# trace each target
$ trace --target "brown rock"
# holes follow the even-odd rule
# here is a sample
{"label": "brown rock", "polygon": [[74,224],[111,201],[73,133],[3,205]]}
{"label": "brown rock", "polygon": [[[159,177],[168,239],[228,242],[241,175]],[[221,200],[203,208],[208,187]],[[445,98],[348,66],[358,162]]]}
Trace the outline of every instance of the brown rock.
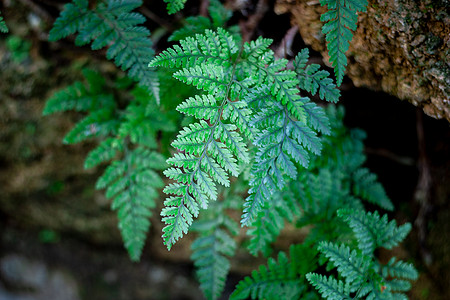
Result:
{"label": "brown rock", "polygon": [[[385,91],[422,108],[425,113],[438,119],[445,118],[450,121],[450,6],[450,2],[446,0],[437,1],[389,0],[370,0],[366,13],[360,13],[358,20],[358,28],[347,52],[348,62],[347,74],[356,86]],[[326,62],[328,62],[328,56],[325,44],[325,38],[321,31],[322,23],[319,16],[327,10],[316,0],[278,0],[274,12],[281,13],[292,12],[292,22],[298,25],[303,40],[315,50],[321,52]]]}

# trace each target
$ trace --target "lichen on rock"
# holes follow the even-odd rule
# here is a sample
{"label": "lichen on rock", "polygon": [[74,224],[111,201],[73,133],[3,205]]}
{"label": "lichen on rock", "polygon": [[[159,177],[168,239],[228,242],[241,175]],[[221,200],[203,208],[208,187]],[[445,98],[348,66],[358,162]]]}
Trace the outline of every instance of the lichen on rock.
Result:
{"label": "lichen on rock", "polygon": [[[450,1],[446,0],[435,1],[431,0],[422,1],[406,0],[370,0],[366,13],[360,13],[358,20],[358,26],[347,53],[348,61],[347,74],[356,86],[385,91],[422,108],[426,114],[439,119],[445,118],[450,122]],[[318,0],[277,0],[275,11],[280,14],[288,12],[292,13],[292,22],[298,25],[303,40],[315,50],[321,52],[327,64],[329,58],[326,50],[325,37],[321,31],[322,23],[319,16],[326,11],[326,7],[321,6]]]}

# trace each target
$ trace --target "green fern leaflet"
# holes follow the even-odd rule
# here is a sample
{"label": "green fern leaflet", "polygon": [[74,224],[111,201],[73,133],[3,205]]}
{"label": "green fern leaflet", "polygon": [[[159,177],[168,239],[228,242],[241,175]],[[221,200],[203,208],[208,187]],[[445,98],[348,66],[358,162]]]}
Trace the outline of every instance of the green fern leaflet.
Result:
{"label": "green fern leaflet", "polygon": [[88,113],[64,138],[64,143],[78,143],[87,139],[100,138],[100,144],[88,154],[85,161],[85,168],[91,168],[106,162],[112,161],[98,181],[96,187],[100,189],[106,189],[106,197],[113,200],[111,206],[113,210],[117,210],[120,231],[126,248],[132,260],[136,262],[140,258],[150,224],[149,219],[152,210],[156,205],[155,200],[159,196],[157,190],[163,186],[163,182],[159,175],[156,171],[166,167],[165,158],[160,154],[151,150],[157,147],[156,136],[158,130],[170,130],[170,122],[161,119],[154,98],[150,97],[142,88],[136,88],[132,91],[135,96],[132,102],[123,110],[117,107],[115,96],[109,92],[102,75],[92,70],[84,70],[83,72],[88,84],[77,82],[63,90],[55,93],[47,102],[43,112],[44,115],[71,110]]}
{"label": "green fern leaflet", "polygon": [[349,43],[352,39],[353,36],[352,31],[356,31],[357,15],[358,12],[365,12],[368,4],[367,0],[319,0],[322,6],[327,6],[328,11],[323,14],[320,18],[322,22],[326,22],[322,28],[322,32],[326,35],[327,46],[329,53],[331,63],[334,68],[337,82],[337,85],[340,86],[344,77],[347,64],[347,59],[345,54],[349,48]]}
{"label": "green fern leaflet", "polygon": [[152,42],[149,37],[150,33],[142,24],[146,21],[145,17],[138,13],[131,11],[142,5],[142,1],[132,0],[120,1],[122,0],[109,0],[99,1],[95,8],[91,9],[87,0],[73,0],[72,3],[66,4],[60,15],[55,22],[50,32],[49,37],[49,41],[55,41],[76,33],[78,33],[74,43],[78,46],[85,45],[91,43],[92,50],[98,50],[108,46],[106,55],[109,60],[113,60],[117,66],[128,72],[129,77],[137,81],[151,92],[159,103],[159,96],[158,79],[154,71],[146,66],[154,55],[152,48]]}

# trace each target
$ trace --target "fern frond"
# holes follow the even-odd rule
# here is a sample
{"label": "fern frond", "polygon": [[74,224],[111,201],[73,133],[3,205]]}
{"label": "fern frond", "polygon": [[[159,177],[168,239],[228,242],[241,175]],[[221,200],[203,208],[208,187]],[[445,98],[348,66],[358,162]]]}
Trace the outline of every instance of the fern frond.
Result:
{"label": "fern frond", "polygon": [[284,252],[280,252],[277,261],[271,257],[268,260],[267,266],[261,265],[258,271],[253,271],[251,276],[246,277],[238,283],[235,290],[229,298],[233,300],[238,299],[246,299],[250,297],[252,299],[299,299],[306,289],[306,284],[304,280],[304,275],[312,270],[316,267],[315,257],[316,253],[313,249],[300,245],[290,246],[290,255],[291,259],[289,260]]}
{"label": "fern frond", "polygon": [[0,32],[4,33],[8,33],[9,31],[9,30],[2,16],[1,15],[1,11],[0,14]]}
{"label": "fern frond", "polygon": [[[197,200],[201,207],[206,208],[207,202],[216,198],[214,181],[227,186],[229,181],[227,174],[235,176],[239,175],[238,162],[246,163],[250,161],[244,137],[248,138],[259,148],[250,178],[251,186],[241,221],[242,225],[249,225],[274,192],[282,188],[287,178],[297,178],[297,168],[294,161],[303,166],[307,166],[310,152],[317,154],[321,151],[321,143],[316,133],[310,126],[302,106],[308,103],[307,99],[299,97],[298,82],[295,72],[286,69],[287,60],[275,60],[273,52],[268,49],[271,41],[261,38],[254,42],[244,44],[240,51],[237,42],[232,35],[220,27],[216,33],[208,30],[202,35],[186,38],[178,45],[164,51],[149,64],[153,67],[160,66],[179,69],[174,73],[174,78],[203,90],[204,94],[188,98],[185,102],[178,106],[178,110],[202,120],[184,128],[172,145],[188,156],[184,157],[179,155],[168,161],[183,170],[168,169],[165,175],[190,187],[178,195],[183,197],[172,203],[178,207],[163,211],[162,216],[172,215],[165,220],[171,224],[179,221],[191,219],[197,212],[184,210],[186,201]],[[163,235],[166,244],[169,248],[183,234],[184,230],[175,230],[171,225]],[[321,128],[325,131],[326,117],[317,113],[322,124]],[[188,229],[190,222],[183,222],[183,228]],[[182,207],[187,217],[179,213]],[[192,163],[193,157],[197,157],[198,161]]]}
{"label": "fern frond", "polygon": [[328,277],[313,273],[309,273],[305,275],[307,279],[321,294],[324,299],[334,300],[353,299],[350,295],[350,290],[348,284],[344,284],[344,282],[337,280],[331,276]]}
{"label": "fern frond", "polygon": [[337,268],[339,274],[345,278],[350,287],[350,290],[354,290],[364,284],[366,280],[366,276],[370,273],[369,270],[373,269],[373,264],[369,257],[361,254],[345,245],[337,245],[332,243],[320,242],[318,248]]}
{"label": "fern frond", "polygon": [[188,0],[164,0],[165,3],[167,3],[167,10],[169,14],[173,14],[183,9],[186,1]]}
{"label": "fern frond", "polygon": [[47,100],[43,111],[43,115],[49,115],[58,112],[62,112],[72,110],[83,112],[88,111],[94,111],[100,108],[110,107],[112,110],[115,106],[115,102],[111,94],[104,93],[105,83],[102,75],[95,71],[88,69],[83,69],[82,72],[86,80],[86,85],[78,81],[75,82],[71,85],[60,91],[56,92]]}
{"label": "fern frond", "polygon": [[408,279],[413,280],[417,280],[418,276],[418,273],[414,266],[410,263],[407,263],[400,260],[396,260],[395,256],[394,258],[391,258],[387,264],[381,267],[381,270],[383,277],[387,278],[388,277],[396,277]]}
{"label": "fern frond", "polygon": [[353,191],[355,195],[360,197],[387,210],[392,211],[394,207],[388,196],[387,196],[383,187],[377,180],[377,176],[369,171],[367,168],[360,168],[354,172],[353,177]]}
{"label": "fern frond", "polygon": [[122,146],[118,143],[116,139],[112,138],[107,138],[100,143],[95,149],[89,152],[85,160],[84,167],[87,169],[94,167],[104,162],[108,161],[112,159],[116,156],[118,151],[123,151]]}
{"label": "fern frond", "polygon": [[150,223],[148,219],[151,215],[151,209],[155,207],[155,200],[158,196],[156,189],[162,187],[163,183],[158,174],[152,170],[156,168],[159,169],[165,166],[164,159],[160,154],[141,148],[137,148],[132,151],[126,151],[123,160],[119,161],[115,161],[106,169],[104,174],[97,180],[97,188],[106,188],[106,197],[113,199],[111,208],[118,211],[119,226],[125,246],[132,260],[136,262],[140,258]]}
{"label": "fern frond", "polygon": [[149,61],[154,54],[152,48],[152,43],[149,37],[149,31],[141,25],[145,22],[145,17],[138,13],[132,12],[132,10],[142,5],[142,1],[130,0],[125,1],[113,0],[102,1],[93,9],[89,8],[89,3],[85,0],[73,0],[73,2],[65,5],[61,14],[55,22],[49,36],[49,40],[54,41],[58,40],[78,32],[75,42],[79,46],[87,44],[92,42],[91,47],[94,51],[108,46],[106,55],[109,60],[113,60],[115,64],[123,70],[128,72],[129,77],[137,81],[150,92],[152,93],[159,103],[159,90],[157,76],[153,69],[148,68]]}
{"label": "fern frond", "polygon": [[[239,51],[231,35],[221,28],[217,33],[206,31],[204,35],[197,35],[196,39],[188,38],[180,42],[182,47],[177,46],[162,53],[149,64],[153,66],[184,67],[173,74],[174,78],[205,91],[204,95],[191,97],[177,107],[179,111],[199,118],[200,122],[184,127],[172,145],[184,154],[176,154],[167,162],[176,167],[165,170],[166,176],[177,181],[179,185],[184,185],[186,189],[178,188],[175,196],[168,199],[161,214],[166,225],[163,231],[164,242],[169,249],[187,230],[198,213],[198,205],[203,208],[207,207],[209,201],[216,201],[217,193],[216,182],[229,187],[228,173],[235,176],[239,174],[238,162],[248,163],[247,147],[237,130],[246,127],[249,112],[245,102],[234,103],[236,98],[240,93],[241,87],[234,82],[233,64],[232,57]],[[239,120],[237,126],[227,122]],[[204,63],[194,66],[199,60]],[[228,61],[224,65],[221,61]],[[168,193],[173,193],[169,188]]]}
{"label": "fern frond", "polygon": [[191,248],[193,252],[191,257],[197,270],[197,274],[201,288],[207,299],[218,299],[223,291],[227,275],[230,268],[230,264],[227,257],[233,257],[236,247],[236,243],[232,238],[228,232],[233,235],[237,235],[239,231],[238,225],[230,217],[226,215],[225,210],[230,204],[231,199],[227,198],[222,202],[217,202],[213,203],[213,207],[200,216],[198,220],[193,223],[192,230],[200,233],[200,236],[192,243]]}
{"label": "fern frond", "polygon": [[106,137],[117,129],[118,122],[114,114],[115,113],[114,109],[106,107],[106,108],[97,110],[93,112],[77,123],[66,135],[63,140],[63,143],[67,144],[71,144],[78,143],[84,140],[95,137]]}
{"label": "fern frond", "polygon": [[327,46],[329,53],[331,63],[334,68],[337,82],[337,85],[340,86],[342,82],[347,64],[347,59],[345,54],[349,48],[349,43],[353,36],[352,31],[356,30],[357,17],[357,13],[366,11],[366,8],[368,4],[367,0],[355,0],[351,1],[331,0],[319,0],[322,6],[327,6],[327,11],[320,18],[322,22],[327,22],[322,26],[322,31],[326,36]]}
{"label": "fern frond", "polygon": [[247,247],[250,253],[256,256],[258,252],[262,252],[264,256],[268,256],[271,251],[269,244],[275,241],[276,238],[284,227],[285,220],[290,222],[294,221],[294,217],[300,215],[300,209],[295,195],[291,193],[278,193],[273,196],[271,201],[266,203],[265,207],[260,211],[247,232],[247,235],[250,236],[250,241]]}
{"label": "fern frond", "polygon": [[319,70],[320,66],[318,64],[314,64],[306,65],[309,58],[309,50],[306,48],[300,51],[297,55],[294,60],[294,69],[297,74],[300,89],[306,90],[314,96],[318,91],[320,99],[325,100],[329,102],[335,103],[339,100],[340,92],[337,88],[333,81],[329,76],[330,75],[327,71],[323,70]]}
{"label": "fern frond", "polygon": [[[189,17],[184,20],[184,25],[179,29],[175,31],[169,36],[168,41],[179,41],[188,37],[204,33],[206,29],[214,30],[221,27],[225,27],[226,22],[230,19],[232,15],[232,11],[225,8],[219,0],[210,0],[208,10],[210,18],[203,16],[197,16]],[[237,33],[240,29],[236,26],[232,26],[227,29],[230,33]]]}
{"label": "fern frond", "polygon": [[357,211],[349,209],[338,210],[338,215],[346,222],[347,222],[354,232],[359,242],[359,247],[366,255],[370,255],[376,247],[383,247],[387,249],[391,249],[399,244],[404,239],[411,229],[411,225],[408,223],[397,227],[395,219],[389,222],[388,221],[387,215],[379,216],[378,212],[370,213],[372,212]]}
{"label": "fern frond", "polygon": [[287,105],[283,105],[275,101],[270,101],[252,121],[255,127],[259,127],[263,130],[256,137],[254,143],[258,150],[255,157],[255,163],[252,168],[250,183],[249,197],[245,201],[241,223],[246,226],[250,225],[261,209],[265,206],[265,202],[271,198],[271,195],[284,186],[286,182],[285,177],[293,179],[297,178],[297,169],[291,159],[295,161],[303,167],[307,167],[309,163],[309,157],[308,150],[314,153],[319,154],[321,150],[321,144],[314,131],[301,122],[296,120],[287,109]]}
{"label": "fern frond", "polygon": [[184,68],[192,68],[200,66],[203,64],[214,64],[223,68],[228,68],[232,65],[231,55],[236,55],[239,50],[237,45],[232,36],[222,28],[219,28],[216,34],[208,29],[203,35],[199,34],[195,35],[195,38],[189,37],[180,41],[180,46],[176,45],[164,51],[151,61],[149,65],[151,67],[180,68],[181,66]]}

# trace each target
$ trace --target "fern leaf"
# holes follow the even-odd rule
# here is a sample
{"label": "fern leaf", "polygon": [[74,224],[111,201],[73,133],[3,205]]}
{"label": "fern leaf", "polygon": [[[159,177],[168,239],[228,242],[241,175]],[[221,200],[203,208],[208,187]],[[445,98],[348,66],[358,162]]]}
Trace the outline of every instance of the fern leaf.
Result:
{"label": "fern leaf", "polygon": [[357,16],[357,12],[365,11],[368,4],[366,0],[345,1],[337,0],[321,0],[320,2],[322,6],[327,6],[328,11],[321,15],[321,22],[327,22],[322,26],[322,31],[326,36],[327,46],[329,53],[331,63],[334,68],[338,86],[341,85],[345,72],[345,68],[347,65],[347,59],[345,54],[349,48],[349,43],[353,36],[352,31],[356,30]]}
{"label": "fern leaf", "polygon": [[154,54],[152,48],[152,43],[149,37],[149,31],[141,25],[145,22],[145,18],[141,14],[130,11],[142,5],[142,1],[127,1],[109,0],[100,3],[93,9],[89,8],[89,3],[85,0],[73,0],[73,2],[65,5],[61,14],[55,22],[49,36],[49,40],[54,41],[58,40],[78,32],[75,42],[78,45],[83,45],[92,42],[91,47],[94,51],[108,46],[106,55],[109,60],[113,60],[115,64],[123,70],[128,72],[129,77],[138,82],[152,93],[159,104],[159,93],[158,80],[154,70],[148,67],[149,60]]}
{"label": "fern leaf", "polygon": [[329,135],[330,133],[330,123],[328,118],[323,108],[319,106],[313,102],[303,102],[303,103],[302,107],[305,112],[307,116],[307,123],[314,129],[323,133],[324,134]]}
{"label": "fern leaf", "polygon": [[116,156],[118,150],[122,150],[118,144],[116,139],[112,138],[107,138],[99,144],[99,146],[93,150],[89,152],[85,160],[84,166],[86,169],[94,167],[100,163],[108,161],[112,159]]}
{"label": "fern leaf", "polygon": [[9,31],[8,27],[7,27],[5,22],[2,16],[1,17],[1,12],[0,15],[0,32],[5,33],[9,32]]}
{"label": "fern leaf", "polygon": [[336,103],[339,99],[340,95],[340,91],[336,87],[332,79],[328,77],[330,75],[327,71],[323,70],[319,70],[320,66],[316,64],[311,64],[307,66],[306,64],[309,58],[309,50],[306,48],[300,51],[295,58],[294,63],[294,69],[297,74],[300,89],[306,90],[314,96],[318,91],[320,99],[325,100],[329,102]]}
{"label": "fern leaf", "polygon": [[[208,31],[203,35],[197,35],[196,39],[188,38],[180,42],[182,47],[177,46],[162,53],[152,61],[151,65],[158,66],[184,66],[172,76],[182,81],[205,91],[204,95],[191,97],[178,106],[179,111],[199,118],[200,122],[191,124],[183,129],[172,144],[176,148],[185,154],[176,154],[168,162],[176,167],[165,171],[165,175],[187,186],[185,190],[175,199],[166,202],[166,207],[161,214],[166,225],[163,236],[164,242],[169,249],[187,230],[192,223],[192,219],[198,215],[197,207],[207,208],[208,202],[216,200],[217,196],[216,182],[229,187],[228,172],[236,177],[239,173],[238,162],[248,162],[247,149],[243,139],[237,131],[239,126],[226,122],[240,118],[248,118],[245,103],[235,104],[229,108],[240,88],[233,82],[232,62],[229,58],[226,64],[217,64],[226,56],[235,54],[238,50],[230,34],[223,30],[216,32]],[[197,61],[204,58],[202,65],[193,66],[191,61]],[[239,128],[244,127],[248,120],[241,120]]]}
{"label": "fern leaf", "polygon": [[119,226],[125,246],[129,253],[132,260],[135,261],[139,260],[145,242],[146,234],[150,225],[149,218],[152,215],[150,209],[156,206],[154,201],[158,196],[156,188],[162,187],[163,183],[159,176],[154,172],[152,167],[157,166],[156,161],[159,161],[162,166],[163,157],[155,152],[151,152],[142,148],[138,148],[130,152],[125,152],[126,154],[122,161],[116,161],[107,168],[102,176],[98,179],[97,188],[106,188],[106,196],[113,199],[111,206],[113,210],[117,210],[119,222]]}
{"label": "fern leaf", "polygon": [[306,275],[307,280],[321,293],[322,297],[331,300],[354,299],[350,295],[349,286],[343,282],[335,279],[331,276],[328,277],[313,273],[310,273]]}
{"label": "fern leaf", "polygon": [[192,230],[200,233],[200,236],[192,243],[191,248],[193,252],[191,257],[197,270],[197,275],[200,282],[200,286],[207,299],[218,299],[223,291],[225,284],[226,278],[230,268],[230,264],[227,258],[234,255],[236,248],[236,243],[232,238],[228,232],[235,235],[239,232],[237,224],[231,218],[227,216],[224,209],[228,207],[230,203],[230,199],[225,199],[224,202],[215,202],[213,208],[200,216],[198,220],[193,223]]}
{"label": "fern leaf", "polygon": [[367,255],[371,255],[376,247],[383,247],[387,249],[391,249],[396,246],[404,239],[411,229],[411,225],[407,223],[401,226],[397,227],[395,220],[388,222],[387,215],[380,217],[378,212],[370,213],[372,212],[357,211],[349,209],[338,210],[338,215],[346,222],[347,222],[354,232],[358,240],[358,245],[362,252]]}
{"label": "fern leaf", "polygon": [[408,279],[413,280],[417,280],[418,276],[418,273],[414,266],[410,263],[407,263],[400,260],[397,261],[395,257],[394,257],[390,259],[388,263],[381,268],[382,275],[386,278],[390,276],[391,277],[396,277]]}
{"label": "fern leaf", "polygon": [[266,203],[265,207],[258,213],[258,215],[247,232],[247,235],[250,236],[250,241],[247,247],[252,255],[256,255],[260,252],[262,252],[264,256],[268,256],[271,252],[270,243],[274,242],[276,238],[284,227],[285,220],[292,222],[295,216],[300,215],[300,208],[296,200],[295,195],[288,193],[280,193],[275,195],[270,203]]}
{"label": "fern leaf", "polygon": [[333,243],[321,242],[318,247],[319,251],[323,253],[326,257],[330,259],[337,268],[339,274],[345,278],[347,283],[350,284],[351,288],[358,287],[363,285],[366,279],[367,274],[372,267],[372,262],[367,256],[359,254],[356,250],[351,251],[349,247],[344,245],[339,246]]}
{"label": "fern leaf", "polygon": [[392,203],[386,194],[384,189],[382,185],[377,181],[377,176],[365,168],[359,168],[353,175],[354,178],[353,189],[354,194],[374,204],[376,204],[385,209],[391,211],[395,208]]}
{"label": "fern leaf", "polygon": [[250,225],[257,215],[269,200],[272,194],[283,187],[286,183],[285,176],[294,180],[297,176],[296,166],[291,162],[291,158],[301,165],[307,168],[309,161],[309,155],[306,149],[311,150],[316,153],[320,153],[321,144],[315,133],[301,122],[294,119],[288,110],[286,105],[282,105],[276,102],[269,102],[268,107],[261,110],[253,121],[254,125],[264,128],[256,137],[254,143],[259,149],[255,157],[255,163],[252,168],[250,183],[249,197],[245,201],[241,223],[246,226]]}
{"label": "fern leaf", "polygon": [[173,14],[183,9],[185,4],[186,0],[164,0],[165,3],[167,3],[167,10],[169,14]]}
{"label": "fern leaf", "polygon": [[[314,251],[307,247],[298,245],[290,247],[290,252],[291,260],[289,260],[284,252],[280,252],[276,262],[273,258],[269,258],[267,266],[261,265],[258,271],[253,271],[251,276],[246,277],[238,283],[235,290],[230,297],[232,300],[249,298],[254,299],[299,299],[306,288],[306,284],[303,280],[303,276],[298,275],[304,275],[315,267]],[[299,268],[300,264],[306,266],[305,268]]]}
{"label": "fern leaf", "polygon": [[118,121],[113,116],[114,111],[109,108],[100,109],[92,113],[76,124],[72,130],[68,133],[66,135],[63,140],[63,143],[68,144],[72,144],[80,142],[89,138],[102,136],[105,137],[112,132],[116,130]]}

